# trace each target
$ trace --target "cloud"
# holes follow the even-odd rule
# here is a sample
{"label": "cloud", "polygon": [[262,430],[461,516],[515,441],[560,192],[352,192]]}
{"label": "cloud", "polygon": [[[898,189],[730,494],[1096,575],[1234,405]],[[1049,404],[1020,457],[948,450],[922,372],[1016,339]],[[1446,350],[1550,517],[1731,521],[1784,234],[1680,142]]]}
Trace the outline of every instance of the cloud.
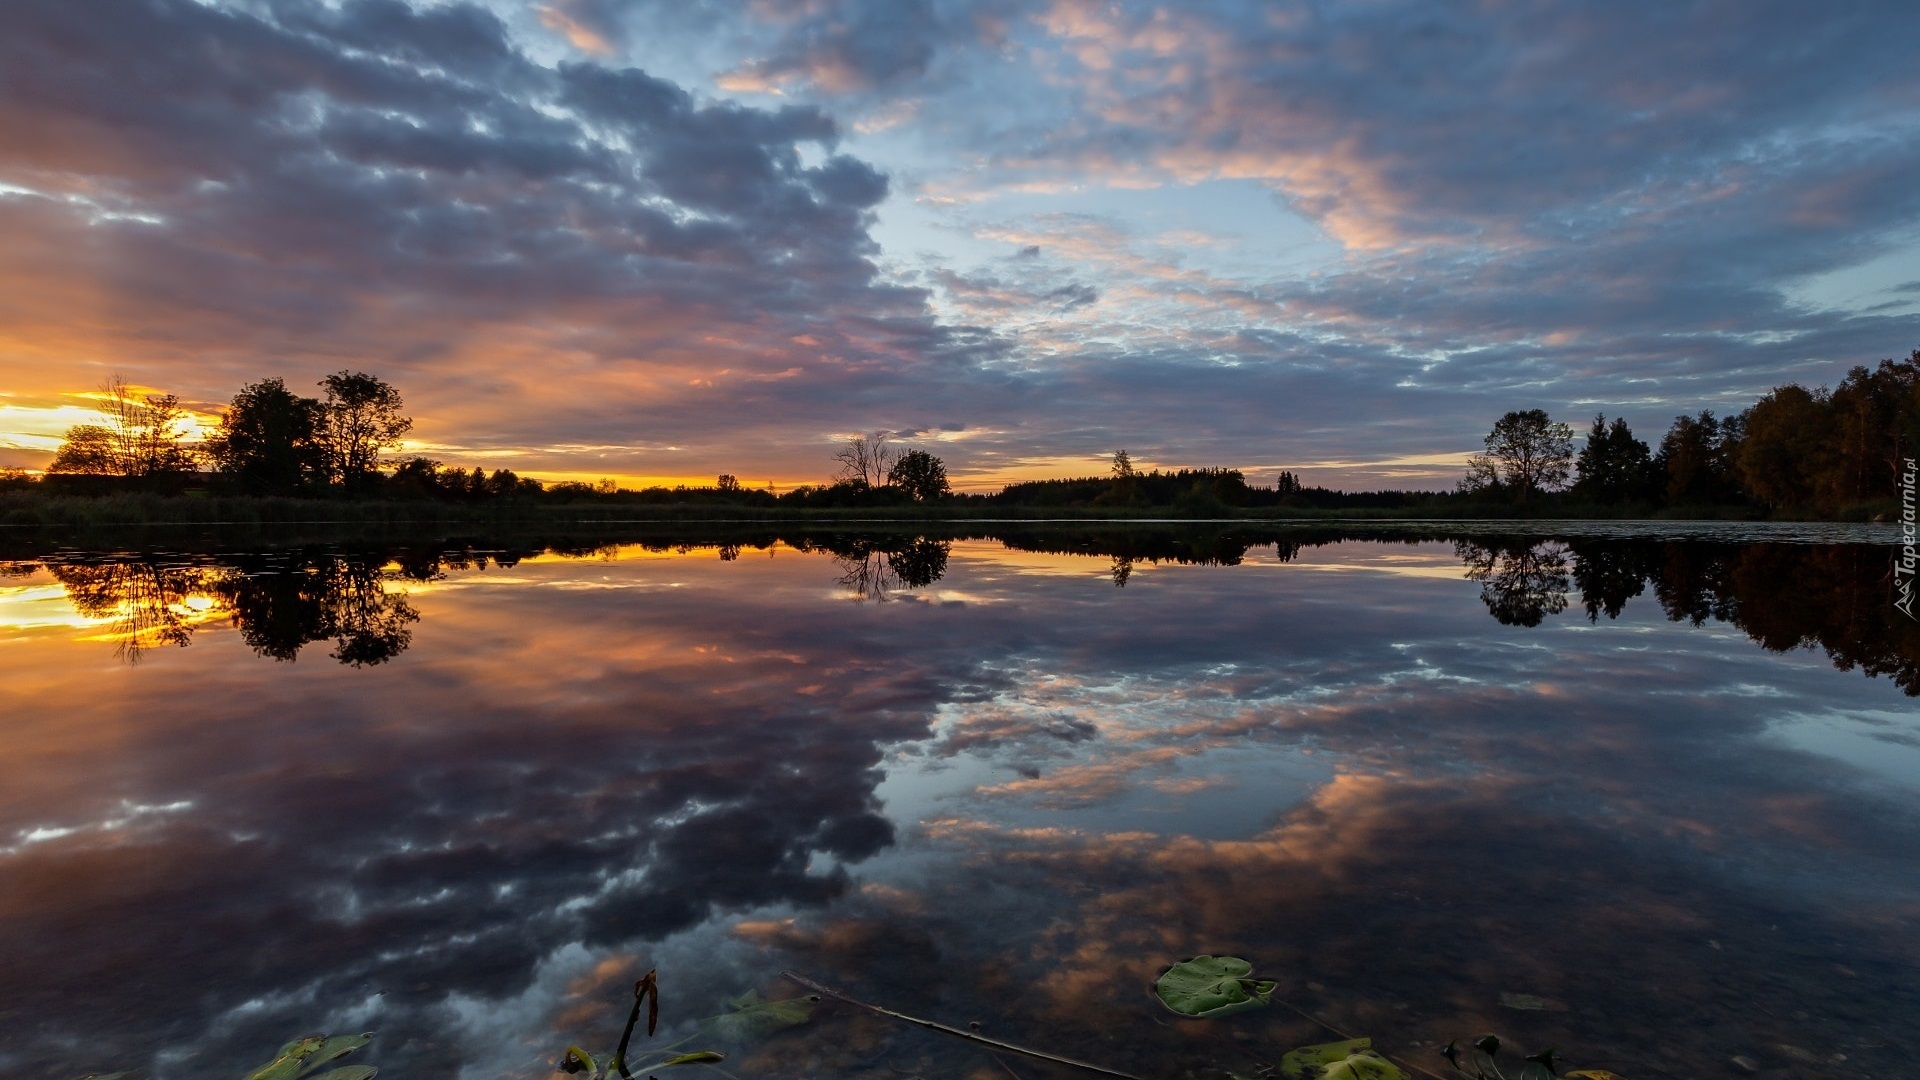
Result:
{"label": "cloud", "polygon": [[[1562,614],[1531,630],[1494,622],[1450,546],[1392,539],[1249,549],[1219,536],[1231,568],[1172,561],[1113,589],[1106,555],[1036,555],[988,538],[955,543],[942,603],[853,605],[830,600],[838,569],[824,553],[621,548],[604,554],[455,554],[438,579],[398,581],[421,614],[411,650],[378,669],[261,659],[217,619],[140,668],[102,679],[112,645],[37,613],[8,643],[15,721],[0,768],[0,994],[18,1031],[0,1061],[12,1073],[125,1066],[166,1049],[229,1076],[302,1029],[378,1029],[381,1068],[538,1074],[566,1043],[618,1031],[619,984],[656,965],[675,988],[667,1024],[681,1023],[786,966],[926,1016],[989,1017],[999,1038],[1045,1024],[1050,1048],[1106,1062],[1173,1054],[1138,988],[1165,959],[1218,948],[1331,987],[1355,1010],[1395,1011],[1394,1038],[1449,1038],[1512,987],[1581,1004],[1579,1046],[1618,1044],[1654,1009],[1683,1008],[1709,937],[1730,947],[1712,958],[1790,1006],[1810,986],[1896,1001],[1911,949],[1914,811],[1868,772],[1885,749],[1838,755],[1822,745],[1821,720],[1836,713],[1910,722],[1891,683],[1667,617],[1676,583],[1730,580],[1702,564],[1676,576],[1685,548],[1651,548],[1637,565],[1662,575],[1614,621]],[[1841,1021],[1834,1038],[1872,1043],[1905,1013],[1878,1009]],[[1009,542],[1092,551],[1116,538],[1042,531]],[[792,1051],[831,1057],[844,1029],[822,1021]],[[1741,575],[1785,581],[1784,554],[1759,546]],[[1672,1055],[1751,1036],[1739,1026],[1691,1032]],[[1792,650],[1805,636],[1788,617],[1755,640]],[[1194,553],[1204,535],[1183,530],[1148,548]],[[1648,942],[1596,957],[1595,938]],[[1825,941],[1817,972],[1803,954],[1806,940]],[[420,550],[368,553],[426,563]],[[52,579],[28,567],[22,591]],[[159,1001],[154,985],[193,988]]]}
{"label": "cloud", "polygon": [[778,30],[765,55],[748,60],[721,77],[721,85],[742,89],[775,90],[790,86],[833,96],[919,89],[934,73],[943,52],[950,54],[1001,43],[1018,6],[1006,0],[893,0],[879,4],[870,0],[817,0],[797,5],[762,5],[755,11]]}
{"label": "cloud", "polygon": [[[870,165],[838,153],[839,125],[810,105],[764,110],[704,99],[639,69],[531,61],[492,14],[465,4],[416,9],[392,0],[355,0],[335,8],[289,2],[235,10],[178,0],[113,0],[86,14],[59,3],[29,4],[0,48],[10,77],[0,122],[9,150],[0,164],[0,216],[14,239],[0,265],[8,343],[23,382],[53,387],[84,363],[216,401],[271,362],[297,380],[351,363],[380,371],[408,391],[429,441],[479,429],[524,445],[558,423],[600,441],[700,405],[696,378],[747,379],[799,366],[821,403],[833,402],[847,373],[879,363],[906,369],[939,357],[968,332],[935,324],[920,292],[881,281],[868,228],[889,181]],[[689,427],[660,441],[694,441]]]}
{"label": "cloud", "polygon": [[[382,372],[408,395],[422,439],[466,463],[539,474],[821,478],[832,431],[964,429],[981,434],[947,448],[954,476],[997,476],[1126,444],[1149,460],[1273,471],[1305,462],[1437,458],[1474,447],[1492,417],[1515,407],[1623,415],[1650,436],[1679,411],[1738,408],[1788,378],[1817,383],[1920,342],[1920,314],[1870,288],[1857,303],[1799,286],[1881,258],[1892,287],[1912,279],[1917,81],[1896,42],[1912,11],[1874,3],[1817,22],[1775,5],[1372,4],[1326,11],[1242,4],[830,0],[737,6],[554,0],[535,9],[506,5],[115,0],[84,18],[70,5],[30,0],[0,46],[9,79],[0,95],[0,347],[22,392],[51,397],[118,371],[210,407],[265,373],[305,382],[347,365]],[[1312,469],[1309,483],[1449,487],[1458,470]]]}

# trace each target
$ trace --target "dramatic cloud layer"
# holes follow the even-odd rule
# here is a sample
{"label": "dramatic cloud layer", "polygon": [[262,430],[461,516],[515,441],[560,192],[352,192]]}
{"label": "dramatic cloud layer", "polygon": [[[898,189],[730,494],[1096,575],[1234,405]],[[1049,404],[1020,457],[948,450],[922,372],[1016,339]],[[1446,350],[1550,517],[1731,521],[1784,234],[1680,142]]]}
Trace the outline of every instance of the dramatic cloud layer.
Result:
{"label": "dramatic cloud layer", "polygon": [[1678,410],[1738,408],[1777,381],[1833,382],[1847,368],[1920,345],[1920,83],[1904,50],[1920,14],[1896,2],[1817,12],[1799,4],[1198,4],[905,0],[687,5],[620,0],[467,3],[121,0],[88,6],[28,0],[0,43],[0,350],[11,376],[0,393],[0,455],[39,463],[81,392],[112,370],[216,406],[240,381],[281,372],[297,383],[349,364],[379,371],[404,388],[438,457],[545,473],[817,479],[835,434],[884,427],[931,444],[965,480],[1089,468],[1120,445],[1149,463],[1298,467],[1332,483],[1443,485],[1500,411],[1540,405],[1574,420],[1601,408],[1657,430]]}

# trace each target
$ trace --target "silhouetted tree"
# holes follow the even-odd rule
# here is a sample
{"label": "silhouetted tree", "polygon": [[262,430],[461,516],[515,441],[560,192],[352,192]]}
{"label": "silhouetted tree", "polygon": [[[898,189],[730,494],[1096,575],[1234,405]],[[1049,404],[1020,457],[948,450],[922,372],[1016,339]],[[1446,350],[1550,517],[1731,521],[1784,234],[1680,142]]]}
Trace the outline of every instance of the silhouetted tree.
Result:
{"label": "silhouetted tree", "polygon": [[1569,425],[1552,421],[1544,410],[1509,411],[1496,422],[1485,441],[1485,451],[1470,458],[1467,477],[1462,486],[1467,490],[1504,489],[1523,502],[1536,493],[1560,490],[1568,480],[1573,467],[1572,434]]}
{"label": "silhouetted tree", "polygon": [[1813,507],[1821,494],[1821,474],[1827,472],[1828,438],[1826,394],[1787,384],[1771,391],[1747,411],[1746,435],[1734,460],[1735,471],[1744,489],[1772,509]]}
{"label": "silhouetted tree", "polygon": [[887,476],[901,454],[890,445],[890,435],[882,430],[867,434],[854,436],[840,449],[833,454],[833,459],[839,466],[835,477],[840,481],[866,487],[879,487],[887,484]]}
{"label": "silhouetted tree", "polygon": [[1664,438],[1655,458],[1656,472],[1664,474],[1666,481],[1664,495],[1669,504],[1679,505],[1720,503],[1738,498],[1739,492],[1734,467],[1744,423],[1737,418],[1717,419],[1711,410],[1704,410],[1694,417],[1678,416]]}
{"label": "silhouetted tree", "polygon": [[77,425],[70,428],[47,469],[48,474],[62,475],[123,476],[124,463],[117,453],[112,433],[100,425]]}
{"label": "silhouetted tree", "polygon": [[344,370],[324,378],[319,384],[326,389],[321,437],[330,480],[350,489],[364,487],[377,473],[383,452],[398,445],[412,429],[412,419],[401,414],[402,397],[394,387],[369,374]]}
{"label": "silhouetted tree", "polygon": [[183,444],[185,410],[175,395],[138,395],[118,375],[110,377],[101,387],[94,405],[104,421],[97,425],[81,425],[71,428],[48,471],[55,473],[152,478],[193,472],[193,456]]}
{"label": "silhouetted tree", "polygon": [[319,400],[300,397],[288,391],[282,379],[275,377],[245,386],[231,401],[218,432],[207,444],[207,455],[217,470],[247,492],[258,494],[293,494],[325,483],[327,466],[325,449],[320,440],[324,408]]}
{"label": "silhouetted tree", "polygon": [[1891,497],[1897,490],[1903,459],[1915,455],[1915,438],[1920,435],[1920,349],[1907,361],[1884,360],[1874,371],[1860,365],[1853,368],[1830,396],[1831,426],[1836,468],[1827,483],[1829,504],[1836,507],[1849,503]]}
{"label": "silhouetted tree", "polygon": [[950,490],[946,470],[942,461],[926,451],[915,449],[906,451],[893,465],[887,475],[888,483],[905,492],[917,501],[932,501],[946,496]]}
{"label": "silhouetted tree", "polygon": [[1597,414],[1584,445],[1577,456],[1575,465],[1578,478],[1573,486],[1573,492],[1596,503],[1617,504],[1643,497],[1647,492],[1651,469],[1651,452],[1646,443],[1634,437],[1624,418],[1615,418],[1609,426],[1603,414]]}
{"label": "silhouetted tree", "polygon": [[742,489],[738,479],[735,475],[722,473],[717,478],[716,487],[720,492],[732,494],[737,493]]}

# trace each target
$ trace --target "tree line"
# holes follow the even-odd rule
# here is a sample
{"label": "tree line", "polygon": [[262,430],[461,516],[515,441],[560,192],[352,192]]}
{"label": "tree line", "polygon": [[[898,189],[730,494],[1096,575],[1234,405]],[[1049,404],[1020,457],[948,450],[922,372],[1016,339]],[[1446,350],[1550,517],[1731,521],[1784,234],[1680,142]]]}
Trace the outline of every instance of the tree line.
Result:
{"label": "tree line", "polygon": [[1538,409],[1509,412],[1496,422],[1454,493],[1462,500],[1526,505],[1544,500],[1628,509],[1736,507],[1776,514],[1826,517],[1861,516],[1896,503],[1906,460],[1920,455],[1920,349],[1904,361],[1884,360],[1874,369],[1856,365],[1832,390],[1790,384],[1774,388],[1746,410],[1721,418],[1709,410],[1676,417],[1656,448],[1636,437],[1624,419],[1596,415],[1577,454],[1571,428]]}
{"label": "tree line", "polygon": [[[1113,453],[1108,475],[1011,483],[991,495],[955,493],[942,460],[883,431],[850,436],[832,452],[833,479],[780,491],[745,487],[730,473],[710,485],[623,491],[614,481],[544,483],[503,470],[450,468],[427,457],[387,460],[414,425],[396,388],[364,372],[342,371],[321,379],[319,397],[298,396],[277,377],[247,385],[231,400],[214,435],[195,446],[184,440],[185,409],[173,394],[139,394],[115,377],[96,396],[100,421],[71,428],[42,481],[49,490],[87,492],[138,488],[176,491],[197,483],[247,495],[385,497],[471,500],[542,497],[566,501],[606,499],[639,504],[714,504],[809,509],[913,505],[1154,510],[1193,518],[1272,508],[1427,512],[1588,511],[1615,515],[1729,510],[1740,514],[1863,518],[1897,505],[1904,462],[1920,448],[1920,349],[1905,360],[1855,367],[1833,389],[1781,385],[1738,414],[1719,418],[1710,410],[1676,417],[1656,447],[1638,437],[1623,418],[1596,415],[1577,452],[1573,428],[1538,409],[1511,411],[1496,421],[1453,492],[1339,491],[1308,485],[1284,470],[1271,487],[1251,484],[1240,469],[1208,468],[1140,471],[1124,448]],[[31,486],[31,479],[17,471],[0,477],[0,488]]]}
{"label": "tree line", "polygon": [[[187,441],[187,410],[175,394],[141,394],[116,375],[94,395],[99,421],[70,427],[39,484],[51,491],[86,494],[131,490],[178,492],[199,484],[242,495],[385,497],[471,500],[541,496],[560,500],[609,499],[643,502],[712,502],[821,507],[938,502],[952,495],[944,462],[927,451],[899,446],[886,431],[853,436],[831,454],[838,473],[830,484],[800,486],[783,493],[744,488],[734,474],[719,474],[713,486],[623,490],[612,480],[543,482],[506,470],[460,469],[423,456],[388,459],[414,427],[398,389],[371,374],[344,370],[319,380],[320,397],[301,397],[276,376],[244,386],[230,401],[214,434],[197,444]],[[37,486],[22,470],[0,470],[0,490]]]}
{"label": "tree line", "polygon": [[344,370],[320,380],[321,397],[300,397],[275,376],[246,386],[231,400],[215,433],[197,445],[186,442],[186,410],[173,394],[139,394],[117,375],[102,385],[95,399],[99,422],[71,427],[45,473],[50,486],[72,490],[106,490],[114,486],[176,491],[207,471],[228,489],[255,495],[299,495],[334,490],[356,493],[380,486],[385,455],[413,429],[399,391],[374,375]]}

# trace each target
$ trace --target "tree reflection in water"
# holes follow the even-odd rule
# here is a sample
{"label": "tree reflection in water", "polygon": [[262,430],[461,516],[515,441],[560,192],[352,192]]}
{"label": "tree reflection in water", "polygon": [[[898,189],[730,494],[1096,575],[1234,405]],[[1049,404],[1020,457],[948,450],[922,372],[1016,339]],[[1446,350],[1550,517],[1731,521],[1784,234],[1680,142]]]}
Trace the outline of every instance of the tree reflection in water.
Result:
{"label": "tree reflection in water", "polygon": [[[167,561],[151,556],[46,562],[46,569],[60,582],[79,614],[103,621],[116,641],[116,655],[134,664],[154,646],[187,646],[197,625],[224,614],[255,654],[292,662],[309,643],[333,640],[332,658],[356,668],[384,663],[407,649],[418,614],[404,590],[388,585],[419,573],[389,569],[385,553],[344,554],[310,551],[239,557],[222,561]],[[441,559],[434,558],[431,573],[438,574]]]}
{"label": "tree reflection in water", "polygon": [[[859,601],[886,602],[897,590],[925,588],[940,580],[946,572],[953,542],[921,536],[869,536],[853,538],[832,538],[814,541],[812,545],[830,554],[839,573],[835,582]],[[727,548],[723,547],[720,558],[729,560]]]}
{"label": "tree reflection in water", "polygon": [[278,567],[247,572],[243,567],[221,578],[213,586],[245,642],[258,654],[290,662],[310,643],[332,639],[336,645],[330,656],[345,665],[361,667],[386,663],[408,648],[418,613],[403,590],[389,590],[388,583],[405,575],[387,571],[382,555],[300,556]]}
{"label": "tree reflection in water", "polygon": [[1536,544],[1528,542],[1489,545],[1463,540],[1455,542],[1455,553],[1467,566],[1466,578],[1481,584],[1481,598],[1490,612],[1502,625],[1537,627],[1547,615],[1565,610],[1569,580],[1566,548],[1556,543]]}
{"label": "tree reflection in water", "polygon": [[[679,538],[639,546],[714,562],[698,577],[660,566],[595,567],[605,544],[545,545],[580,565],[531,567],[519,588],[406,597],[410,584],[516,562],[515,554],[428,547],[207,556],[48,557],[1,573],[53,571],[97,615],[138,620],[147,641],[224,618],[256,654],[289,660],[322,640],[343,663],[376,663],[405,649],[415,621],[440,616],[450,631],[371,680],[324,665],[150,664],[88,703],[83,663],[21,717],[58,716],[80,750],[18,758],[11,781],[72,770],[5,821],[0,839],[115,823],[21,846],[8,868],[10,919],[0,919],[12,1071],[54,1076],[189,1045],[195,1067],[293,1030],[287,1018],[377,997],[395,1076],[454,1065],[485,1077],[506,1067],[457,1045],[454,1005],[500,1021],[507,1053],[525,1001],[589,1028],[550,973],[615,978],[654,945],[713,958],[718,987],[771,956],[825,978],[855,972],[882,1002],[930,1015],[1041,1018],[1097,1059],[1112,1031],[1147,1047],[1162,1031],[1141,1008],[1143,967],[1202,948],[1236,949],[1331,987],[1376,1032],[1426,1035],[1435,1016],[1495,1008],[1493,990],[1571,997],[1540,977],[1583,987],[1575,1017],[1590,1051],[1694,1002],[1714,1033],[1687,1046],[1744,1048],[1749,1014],[1857,1008],[1873,994],[1885,1017],[1914,1014],[1885,935],[1854,935],[1721,868],[1793,865],[1809,879],[1834,869],[1907,886],[1908,817],[1857,811],[1837,778],[1761,738],[1772,717],[1716,690],[1739,643],[1723,633],[1677,671],[1687,695],[1641,694],[1689,623],[1726,619],[1769,650],[1811,645],[1915,692],[1920,640],[1887,601],[1885,548],[1476,538],[1454,559],[1453,536],[1089,528],[991,536],[1007,549],[1070,554],[1025,577],[938,536],[828,538],[771,532],[696,545]],[[1348,760],[1307,803],[1268,824],[1216,825],[1234,785],[1165,817],[1181,781],[1303,747]],[[1373,614],[1405,602],[1418,650],[1472,665],[1578,602],[1588,619],[1638,617],[1649,637],[1562,640],[1485,667],[1487,680],[1409,680]],[[950,572],[989,604],[822,605],[821,586],[856,569],[856,596],[931,585]],[[964,773],[987,775],[955,816],[926,819],[907,797],[918,777]],[[879,1075],[891,1059],[825,1025],[806,1051],[845,1055],[809,1075]],[[1514,684],[1560,665],[1556,646],[1606,663],[1568,673],[1566,697]],[[1795,708],[1843,680],[1778,664]],[[1833,1045],[1888,1041],[1877,1018],[1845,1021]],[[790,566],[741,557],[778,542],[815,554]],[[109,722],[148,698],[164,724]],[[1152,563],[1229,568],[1248,560],[1262,569],[1153,573]],[[1699,837],[1711,869],[1697,869],[1675,832]],[[1124,594],[1109,585],[1108,567],[1142,570]],[[122,796],[165,809],[129,824]],[[693,589],[605,590],[684,578]],[[1340,576],[1274,568],[1298,557]],[[158,1003],[153,985],[202,988]],[[1501,1015],[1501,1024],[1557,1022],[1544,1014]],[[1595,959],[1593,940],[1638,943]],[[925,773],[894,753],[924,747]],[[1466,852],[1489,876],[1456,873]],[[85,1035],[91,1057],[63,1073]],[[1463,761],[1486,780],[1457,784]]]}
{"label": "tree reflection in water", "polygon": [[1900,614],[1892,603],[1891,563],[1886,548],[1862,544],[1656,542],[1615,540],[1479,539],[1455,543],[1469,579],[1482,583],[1481,599],[1501,624],[1533,627],[1566,607],[1572,590],[1577,589],[1589,621],[1618,618],[1649,586],[1667,619],[1700,627],[1711,621],[1728,623],[1771,652],[1819,648],[1841,669],[1890,678],[1909,695],[1920,696],[1920,625]]}
{"label": "tree reflection in water", "polygon": [[190,642],[199,611],[203,610],[210,572],[204,567],[140,559],[48,564],[48,569],[64,587],[76,611],[87,618],[106,620],[111,635],[116,639],[116,656],[136,664],[147,649],[169,645],[183,647]]}
{"label": "tree reflection in water", "polygon": [[[1304,550],[1353,541],[1398,545],[1450,541],[1488,611],[1502,625],[1533,628],[1565,610],[1577,595],[1588,621],[1618,618],[1649,589],[1666,618],[1699,626],[1711,621],[1733,624],[1769,651],[1821,648],[1839,668],[1890,677],[1910,695],[1920,695],[1920,627],[1893,608],[1887,549],[1869,544],[1759,543],[1483,536],[1462,539],[1420,531],[1397,535],[1308,528],[1158,526],[1118,529],[1079,527],[1000,531],[973,535],[760,533],[704,543],[639,541],[640,548],[692,555],[709,551],[732,563],[747,549],[766,551],[778,544],[831,557],[837,585],[859,601],[892,599],[900,590],[926,588],[945,577],[955,539],[993,539],[1010,550],[1107,558],[1109,581],[1124,587],[1141,564],[1234,566],[1263,546],[1281,563],[1293,562]],[[546,543],[515,550],[481,552],[415,546],[344,552],[321,548],[226,556],[141,555],[62,557],[0,563],[0,573],[16,576],[46,569],[63,585],[79,614],[103,622],[130,663],[155,646],[188,644],[199,624],[224,615],[257,654],[289,662],[315,641],[333,641],[332,658],[351,666],[379,665],[407,650],[418,614],[404,584],[432,581],[451,571],[513,565],[524,556],[542,552],[577,558],[612,558],[620,546],[592,541]]]}

